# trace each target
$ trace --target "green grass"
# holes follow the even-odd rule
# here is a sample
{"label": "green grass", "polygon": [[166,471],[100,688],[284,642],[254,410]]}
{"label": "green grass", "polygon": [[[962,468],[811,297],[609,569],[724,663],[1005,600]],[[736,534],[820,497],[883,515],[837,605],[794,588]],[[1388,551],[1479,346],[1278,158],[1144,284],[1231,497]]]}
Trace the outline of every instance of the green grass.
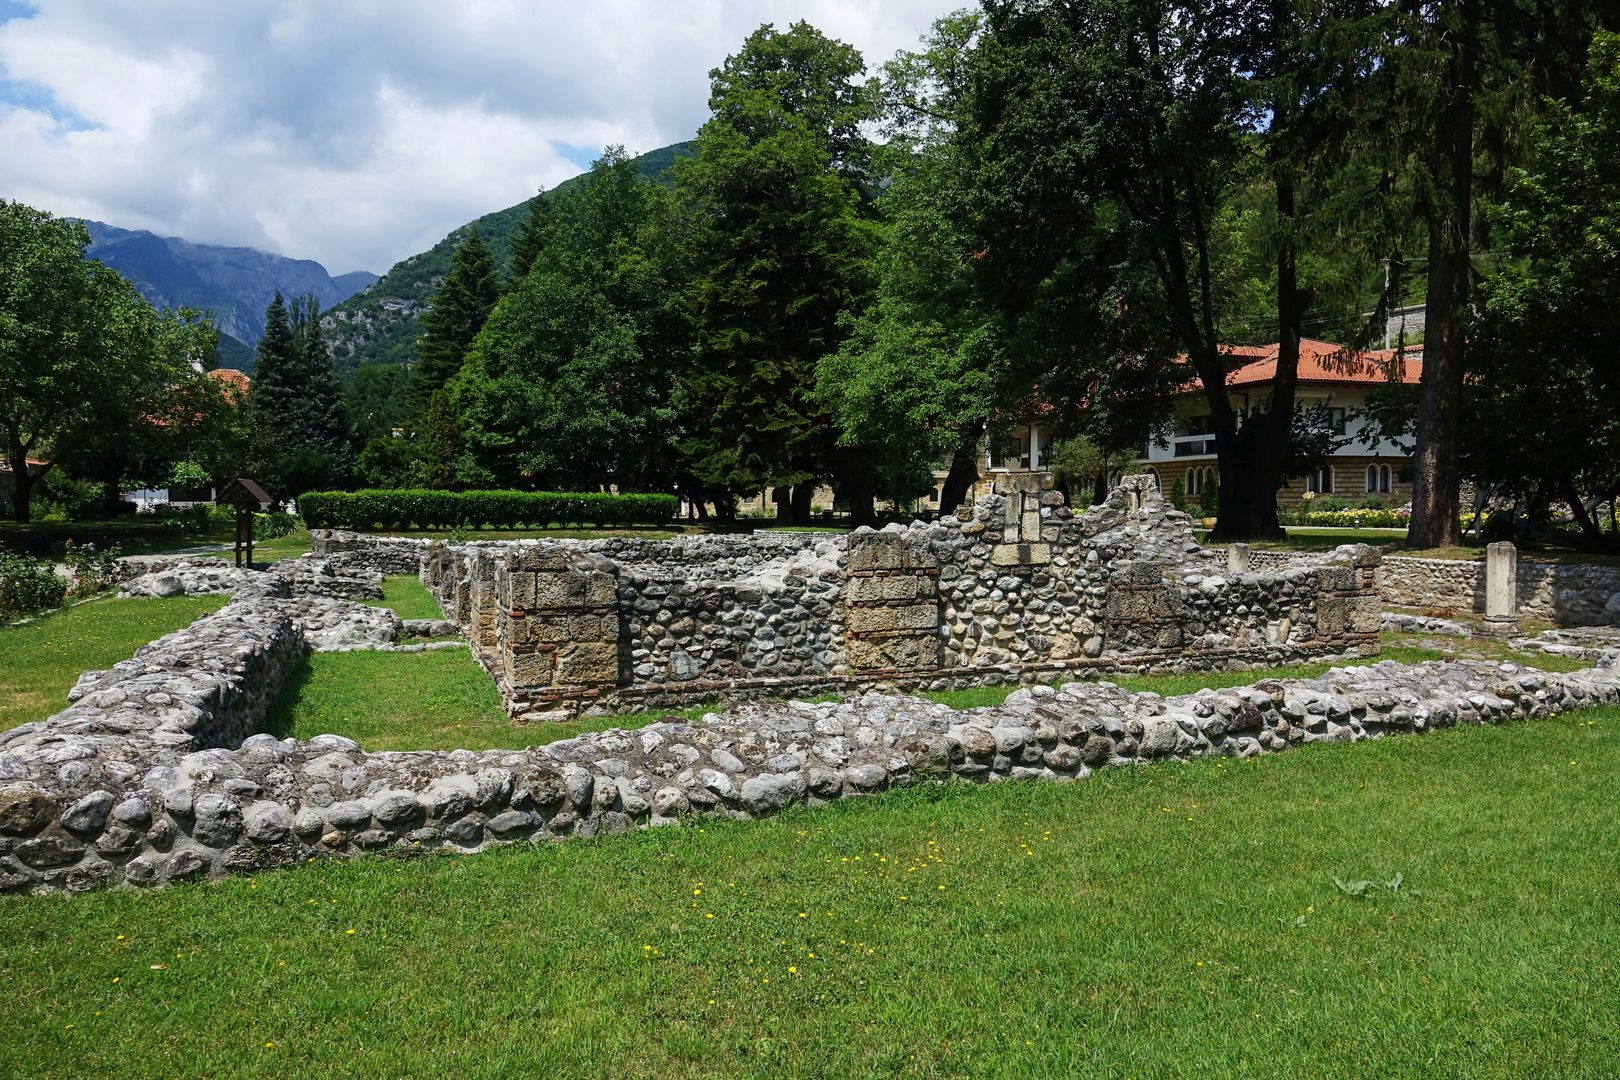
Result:
{"label": "green grass", "polygon": [[[708,701],[679,709],[645,710],[559,723],[513,724],[506,716],[489,677],[468,652],[459,650],[418,654],[356,652],[312,655],[298,670],[273,712],[268,730],[304,739],[328,732],[354,739],[368,750],[524,748],[614,727],[635,728],[670,716],[693,721],[720,706]],[[1565,657],[1512,653],[1503,643],[1429,638],[1419,647],[1397,644],[1413,636],[1390,634],[1378,659],[1417,663],[1456,655],[1508,661],[1559,672],[1589,666],[1588,662]],[[1113,680],[1129,689],[1173,696],[1210,688],[1246,685],[1265,678],[1314,678],[1336,665],[1324,662],[1256,670],[1175,673],[1119,677]],[[999,705],[1016,687],[994,686],[924,693],[920,696],[960,709]],[[397,597],[390,605],[401,611],[419,600],[411,594],[421,588],[413,578],[400,578],[384,583]]]}
{"label": "green grass", "polygon": [[[719,823],[404,863],[371,858],[152,891],[0,898],[0,978],[6,989],[0,1075],[671,1076],[1610,1077],[1620,1052],[1619,806],[1606,779],[1620,772],[1620,711],[1606,709],[1547,721],[1301,750],[1277,757],[1107,770],[1084,782],[933,786],[757,822]],[[1378,882],[1359,897],[1342,893],[1333,880]]]}
{"label": "green grass", "polygon": [[627,537],[654,540],[670,539],[676,534],[672,531],[637,527],[618,529],[563,528],[522,529],[468,529],[455,532],[448,530],[393,530],[375,534],[380,536],[434,539],[448,541],[485,541],[527,539],[593,539],[607,537]]}
{"label": "green grass", "polygon": [[364,601],[372,605],[392,608],[402,619],[444,619],[444,614],[438,604],[422,585],[416,575],[388,575],[383,580],[383,599],[379,601]]}
{"label": "green grass", "polygon": [[108,667],[131,656],[141,645],[189,624],[205,613],[222,607],[227,599],[222,596],[188,596],[168,598],[99,599],[53,613],[28,624],[0,630],[0,730],[49,716],[67,707],[66,695],[83,671]]}

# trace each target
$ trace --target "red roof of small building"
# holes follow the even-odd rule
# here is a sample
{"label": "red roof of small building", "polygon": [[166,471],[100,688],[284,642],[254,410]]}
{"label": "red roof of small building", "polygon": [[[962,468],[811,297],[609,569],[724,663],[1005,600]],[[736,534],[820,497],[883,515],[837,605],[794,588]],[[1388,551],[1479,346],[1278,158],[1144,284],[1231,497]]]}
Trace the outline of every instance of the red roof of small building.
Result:
{"label": "red roof of small building", "polygon": [[[1357,352],[1336,343],[1306,338],[1300,342],[1297,382],[1303,385],[1372,386],[1398,382],[1416,386],[1421,380],[1422,346],[1407,347],[1399,358],[1396,350],[1366,350]],[[1232,359],[1235,366],[1227,375],[1227,385],[1232,388],[1263,386],[1275,381],[1279,345],[1231,346],[1222,348],[1222,353]]]}
{"label": "red roof of small building", "polygon": [[217,368],[206,372],[207,376],[225,385],[234,391],[233,397],[247,393],[251,384],[251,380],[249,376],[238,370],[226,368]]}

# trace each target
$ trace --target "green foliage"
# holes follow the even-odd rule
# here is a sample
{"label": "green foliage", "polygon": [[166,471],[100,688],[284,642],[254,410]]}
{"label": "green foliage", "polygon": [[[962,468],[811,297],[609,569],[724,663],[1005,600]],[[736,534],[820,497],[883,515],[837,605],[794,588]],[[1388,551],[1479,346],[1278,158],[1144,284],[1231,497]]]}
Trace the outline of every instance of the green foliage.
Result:
{"label": "green foliage", "polygon": [[189,490],[209,487],[212,478],[208,470],[196,462],[188,460],[175,463],[170,472],[169,487]]}
{"label": "green foliage", "polygon": [[460,369],[469,349],[500,297],[493,259],[475,225],[460,243],[452,257],[452,269],[436,291],[429,309],[421,318],[422,333],[417,343],[417,358],[406,400],[407,411],[416,418],[426,415],[432,399]]}
{"label": "green foliage", "polygon": [[1187,508],[1187,501],[1184,480],[1179,476],[1173,481],[1169,497],[1173,507],[1177,510],[1185,512]]}
{"label": "green foliage", "polygon": [[155,431],[148,418],[161,412],[172,386],[195,378],[189,362],[213,356],[214,331],[190,312],[158,314],[144,302],[129,282],[99,263],[81,258],[89,239],[82,223],[57,219],[19,203],[0,201],[0,424],[0,449],[12,471],[14,515],[26,522],[35,483],[59,465],[72,466],[95,457],[114,455]]}
{"label": "green foliage", "polygon": [[665,524],[674,517],[676,498],[663,494],[615,494],[598,492],[448,491],[420,490],[366,490],[354,492],[308,492],[299,499],[299,510],[310,528],[376,529],[513,528],[520,526],[544,527],[572,525],[600,527]]}
{"label": "green foliage", "polygon": [[1513,172],[1509,197],[1494,221],[1509,255],[1481,282],[1482,310],[1470,333],[1471,378],[1465,391],[1464,463],[1477,478],[1531,509],[1532,517],[1544,517],[1549,502],[1562,501],[1574,511],[1584,547],[1620,548],[1615,521],[1604,522],[1590,511],[1620,493],[1620,303],[1620,171],[1615,168],[1615,147],[1620,144],[1620,34],[1604,33],[1594,39],[1584,84],[1573,101],[1548,103],[1546,118],[1535,131],[1526,167]]}
{"label": "green foliage", "polygon": [[0,548],[0,624],[61,606],[66,594],[69,581],[57,574],[50,562],[17,555]]}
{"label": "green foliage", "polygon": [[1410,521],[1410,511],[1403,509],[1385,509],[1344,506],[1342,500],[1334,500],[1330,498],[1311,501],[1295,509],[1281,511],[1282,524],[1288,525],[1333,528],[1406,528]]}
{"label": "green foliage", "polygon": [[1219,486],[1214,483],[1206,483],[1201,489],[1199,495],[1199,507],[1200,515],[1206,518],[1218,516],[1220,503],[1219,492]]}
{"label": "green foliage", "polygon": [[75,596],[92,596],[112,588],[120,579],[118,560],[122,556],[117,544],[98,549],[94,542],[78,543],[69,540],[65,548],[64,561],[70,572],[72,583],[72,591]]}
{"label": "green foliage", "polygon": [[862,469],[860,454],[834,459],[835,430],[826,406],[815,394],[817,362],[838,350],[847,334],[841,319],[862,307],[871,287],[869,261],[878,239],[868,192],[871,149],[860,128],[877,116],[875,86],[861,78],[865,66],[857,51],[800,21],[784,32],[763,26],[711,76],[711,117],[699,132],[697,156],[678,163],[675,186],[685,221],[681,248],[691,269],[687,297],[698,345],[676,395],[686,436],[680,445],[693,473],[708,487],[739,493],[769,485],[783,488]]}
{"label": "green foliage", "polygon": [[[410,365],[416,360],[416,343],[421,331],[420,320],[440,282],[450,273],[453,253],[468,230],[476,227],[488,245],[496,266],[510,265],[514,241],[529,214],[528,201],[481,217],[455,230],[429,250],[401,261],[369,288],[327,312],[334,362],[346,372],[372,365]],[[649,179],[665,182],[676,159],[691,152],[691,143],[676,143],[635,157],[636,172]],[[563,182],[545,196],[548,200],[577,186],[581,177]]]}
{"label": "green foliage", "polygon": [[351,433],[342,389],[333,370],[321,329],[320,314],[313,295],[286,305],[278,291],[266,309],[266,332],[260,342],[249,401],[253,435],[248,467],[271,494],[286,499],[309,489],[346,482],[352,470]]}
{"label": "green foliage", "polygon": [[447,387],[455,420],[445,415],[418,434],[431,485],[444,486],[451,480],[446,464],[453,453],[456,483],[477,486],[649,489],[668,488],[675,472],[671,405],[676,364],[684,359],[690,338],[679,304],[679,288],[671,266],[669,204],[663,188],[643,178],[621,148],[608,147],[585,182],[551,197],[550,237],[527,276],[501,299],[470,351],[461,374]]}
{"label": "green foliage", "polygon": [[512,250],[509,262],[512,280],[518,281],[527,275],[533,267],[540,254],[551,241],[555,231],[555,210],[543,187],[527,204],[527,213],[512,240]]}
{"label": "green foliage", "polygon": [[296,515],[280,511],[274,511],[267,513],[254,513],[254,540],[270,540],[289,536],[299,529],[302,523]]}

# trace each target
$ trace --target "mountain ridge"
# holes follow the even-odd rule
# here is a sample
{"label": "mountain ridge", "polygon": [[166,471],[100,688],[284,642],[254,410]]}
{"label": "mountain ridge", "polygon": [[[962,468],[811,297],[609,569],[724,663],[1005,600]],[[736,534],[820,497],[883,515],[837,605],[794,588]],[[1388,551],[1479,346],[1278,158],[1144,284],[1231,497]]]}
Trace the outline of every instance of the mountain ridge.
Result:
{"label": "mountain ridge", "polygon": [[[429,250],[401,260],[365,289],[323,313],[322,330],[337,368],[345,372],[373,364],[409,364],[414,358],[420,318],[443,276],[449,272],[451,255],[468,230],[476,225],[490,248],[497,269],[504,277],[509,262],[512,238],[524,220],[528,201],[486,214],[453,230]],[[694,153],[694,142],[683,141],[649,151],[632,159],[641,175],[665,182],[676,160]],[[566,180],[551,190],[550,195],[567,189],[588,175],[588,171]]]}
{"label": "mountain ridge", "polygon": [[[353,271],[334,278],[318,261],[295,259],[247,247],[195,243],[180,237],[161,237],[147,230],[132,230],[85,218],[91,241],[84,256],[101,262],[130,280],[149,303],[158,308],[194,307],[208,312],[221,333],[251,350],[263,334],[265,309],[276,290],[289,297],[314,294],[323,307],[339,304],[379,279],[368,271]],[[221,352],[239,361],[240,351],[231,348]]]}

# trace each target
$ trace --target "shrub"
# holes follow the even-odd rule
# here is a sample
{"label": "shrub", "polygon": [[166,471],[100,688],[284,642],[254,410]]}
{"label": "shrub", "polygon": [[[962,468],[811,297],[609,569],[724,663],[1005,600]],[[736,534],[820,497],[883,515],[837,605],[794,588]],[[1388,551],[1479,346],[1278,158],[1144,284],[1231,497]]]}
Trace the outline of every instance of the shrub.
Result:
{"label": "shrub", "polygon": [[1280,522],[1286,525],[1341,528],[1404,528],[1409,524],[1410,512],[1406,510],[1380,509],[1352,509],[1324,510],[1314,506],[1290,511],[1279,511]]}
{"label": "shrub", "polygon": [[14,555],[0,549],[0,622],[6,622],[24,616],[49,610],[61,605],[66,595],[68,581],[57,574],[50,562]]}
{"label": "shrub", "polygon": [[563,493],[506,491],[447,491],[416,489],[381,489],[352,492],[309,492],[299,497],[298,508],[308,527],[371,530],[482,528],[511,529],[519,527],[656,525],[667,523],[674,515],[677,503],[673,495],[644,493],[618,494],[595,492]]}
{"label": "shrub", "polygon": [[1216,517],[1219,512],[1219,489],[1214,483],[1206,483],[1199,494],[1199,508],[1201,517]]}
{"label": "shrub", "polygon": [[118,582],[118,561],[121,551],[116,544],[99,550],[94,542],[78,544],[69,539],[65,547],[64,560],[72,575],[72,590],[75,596],[91,596],[107,590]]}
{"label": "shrub", "polygon": [[208,504],[200,503],[182,508],[169,503],[161,503],[154,506],[140,516],[153,518],[174,526],[188,533],[199,533],[207,531],[211,523],[214,508]]}
{"label": "shrub", "polygon": [[296,515],[279,511],[273,511],[268,513],[255,513],[254,518],[254,538],[259,541],[276,539],[290,535],[298,529],[300,522]]}
{"label": "shrub", "polygon": [[1178,476],[1173,482],[1169,496],[1170,502],[1176,510],[1185,512],[1187,508],[1187,502],[1184,481]]}

